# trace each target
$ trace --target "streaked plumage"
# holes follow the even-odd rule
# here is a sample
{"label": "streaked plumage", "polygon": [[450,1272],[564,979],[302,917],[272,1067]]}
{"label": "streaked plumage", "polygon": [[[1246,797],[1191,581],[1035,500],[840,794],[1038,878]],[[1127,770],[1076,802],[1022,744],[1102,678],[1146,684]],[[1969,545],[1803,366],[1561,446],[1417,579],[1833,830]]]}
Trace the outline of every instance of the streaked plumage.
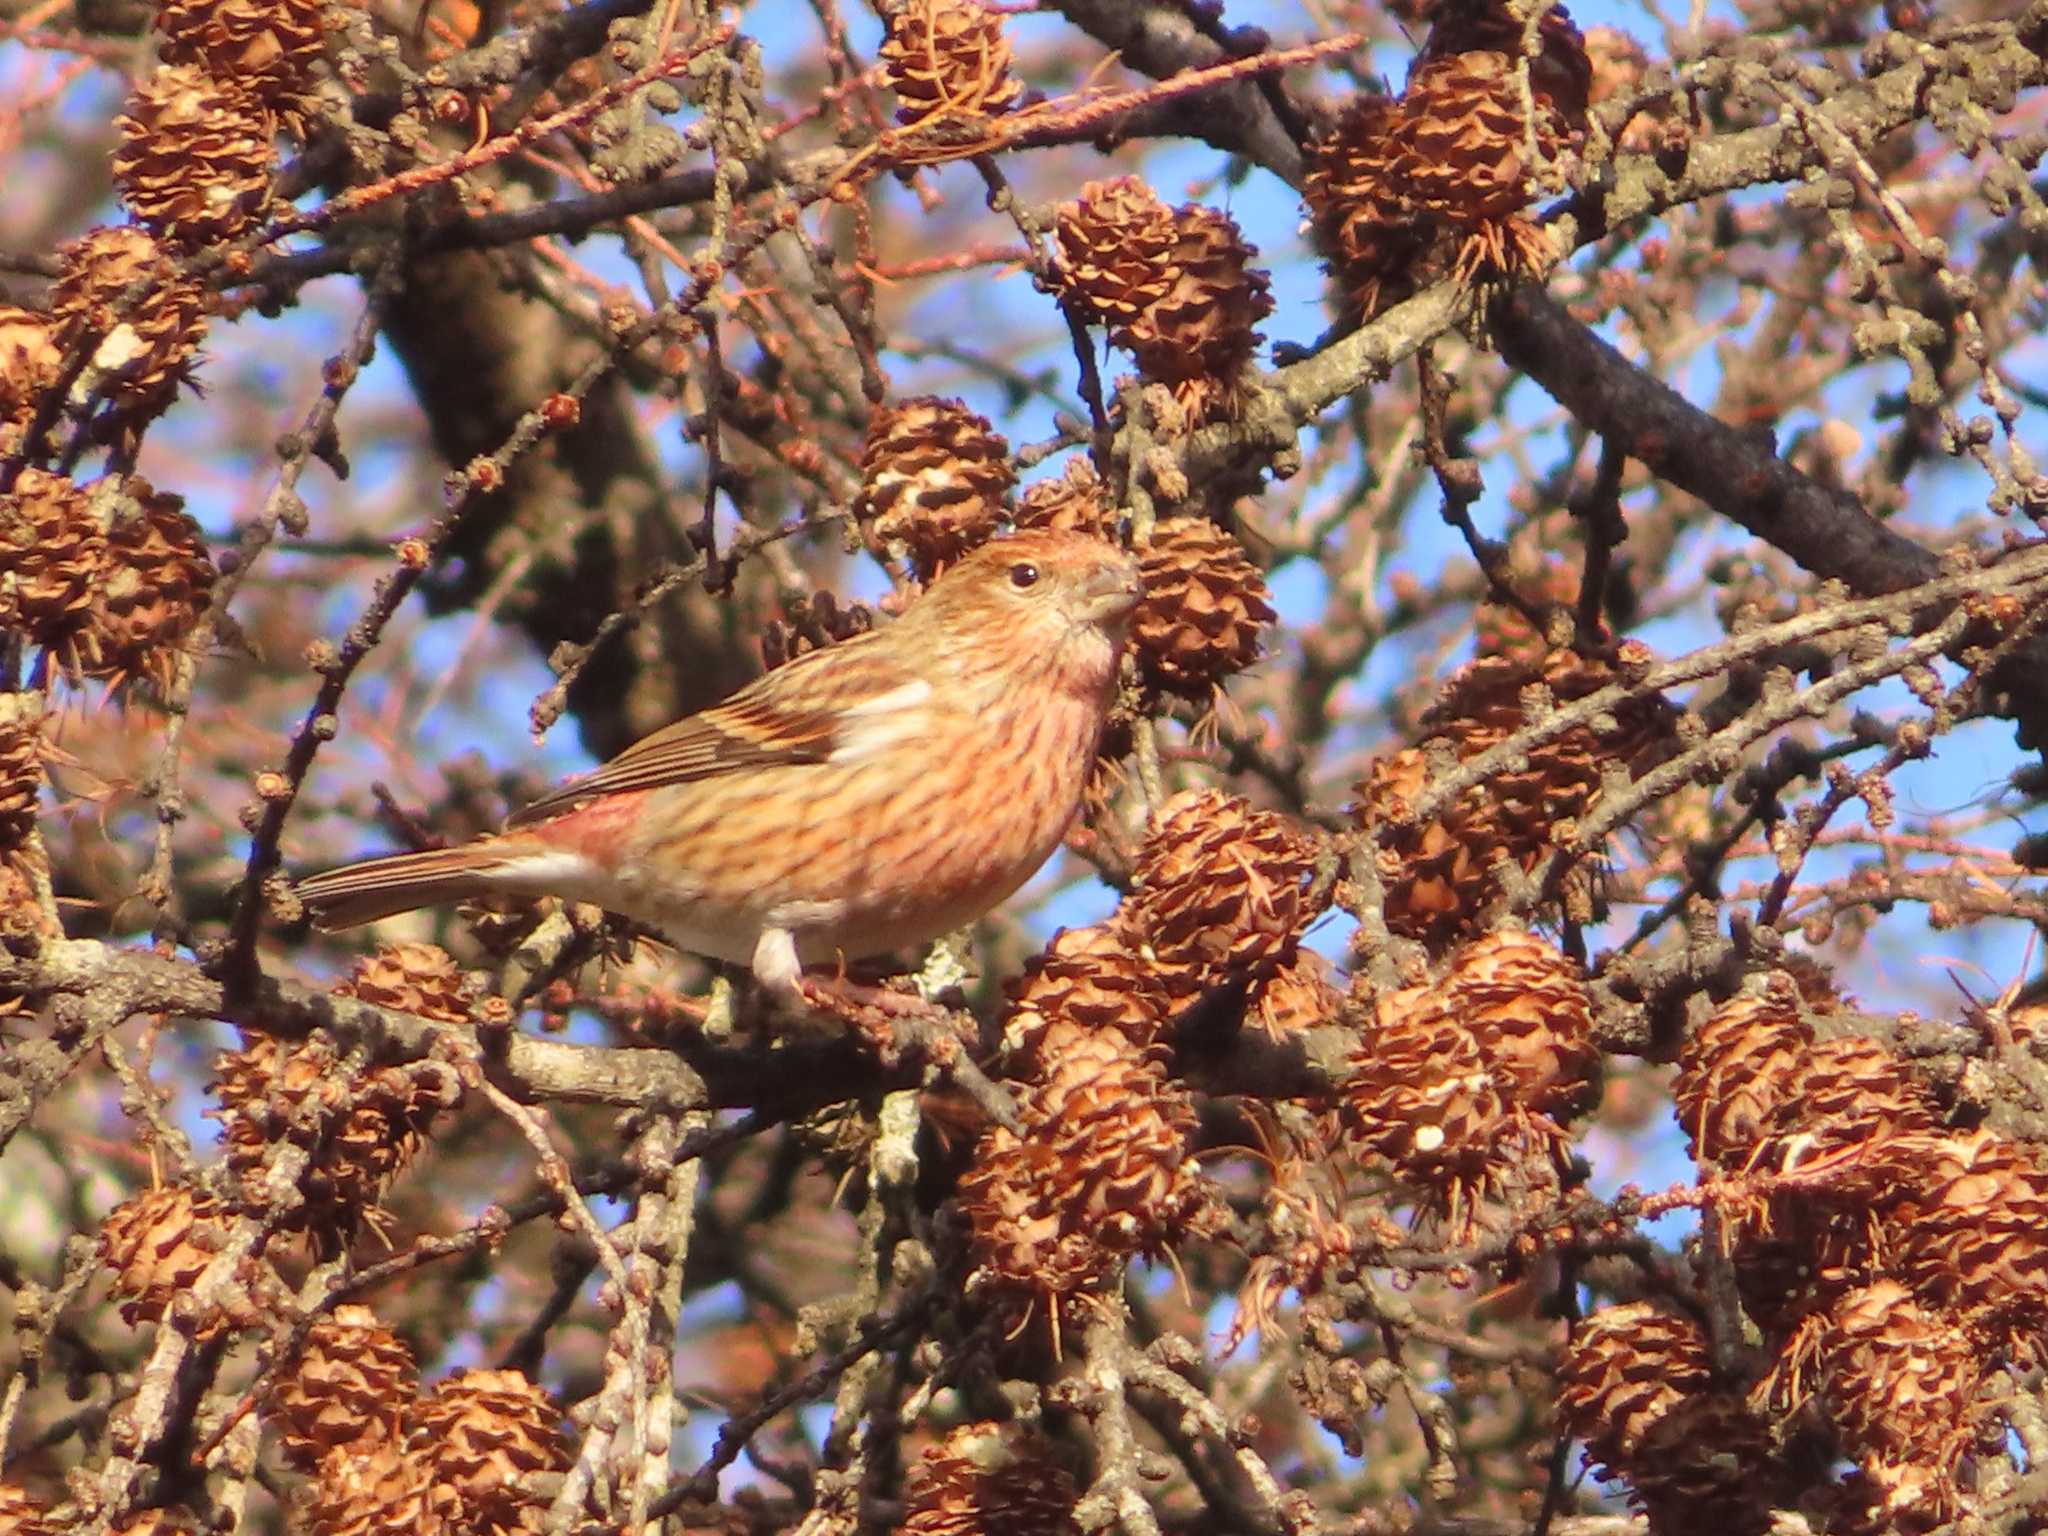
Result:
{"label": "streaked plumage", "polygon": [[647,736],[587,778],[569,782],[511,818],[505,833],[453,849],[391,856],[303,880],[298,892],[322,926],[344,928],[410,909],[493,893],[554,895],[587,902],[651,923],[689,951],[753,965],[761,980],[785,994],[796,990],[800,965],[856,959],[925,943],[984,914],[1012,893],[1056,849],[1077,808],[1114,690],[1125,625],[1138,594],[1136,565],[1120,551],[1087,535],[1037,531],[989,542],[948,571],[892,625],[793,660],[719,705]]}

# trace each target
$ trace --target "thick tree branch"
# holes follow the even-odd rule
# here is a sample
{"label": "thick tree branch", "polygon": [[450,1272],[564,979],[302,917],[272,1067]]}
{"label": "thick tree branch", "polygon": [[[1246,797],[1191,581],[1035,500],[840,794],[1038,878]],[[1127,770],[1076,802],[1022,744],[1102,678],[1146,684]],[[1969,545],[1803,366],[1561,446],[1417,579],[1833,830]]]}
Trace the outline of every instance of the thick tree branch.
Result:
{"label": "thick tree branch", "polygon": [[[1818,577],[1839,580],[1859,596],[1874,597],[1933,582],[1942,572],[1937,555],[1881,523],[1851,493],[1819,484],[1781,458],[1768,431],[1742,431],[1721,422],[1636,366],[1538,290],[1522,289],[1494,315],[1494,334],[1506,358],[1529,374],[1581,422],[1659,476],[1780,550]],[[2017,721],[2022,742],[2031,747],[2048,741],[2048,644],[2036,639],[1996,675],[1992,707]]]}

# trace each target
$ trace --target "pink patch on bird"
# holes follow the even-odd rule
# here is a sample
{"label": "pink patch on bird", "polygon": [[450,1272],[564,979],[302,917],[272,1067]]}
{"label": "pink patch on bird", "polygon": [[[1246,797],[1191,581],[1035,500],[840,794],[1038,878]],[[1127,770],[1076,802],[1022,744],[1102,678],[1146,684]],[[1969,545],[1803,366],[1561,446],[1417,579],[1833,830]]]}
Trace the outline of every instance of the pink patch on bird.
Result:
{"label": "pink patch on bird", "polygon": [[646,791],[603,794],[561,813],[521,829],[523,835],[552,848],[578,853],[599,861],[611,861],[623,856],[627,840],[632,837]]}

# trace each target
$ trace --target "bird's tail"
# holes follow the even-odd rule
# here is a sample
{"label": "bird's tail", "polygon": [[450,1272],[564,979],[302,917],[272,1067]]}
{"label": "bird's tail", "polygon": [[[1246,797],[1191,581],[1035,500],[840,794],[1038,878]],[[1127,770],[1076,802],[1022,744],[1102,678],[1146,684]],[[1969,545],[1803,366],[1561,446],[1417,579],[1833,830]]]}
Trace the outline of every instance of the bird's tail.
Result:
{"label": "bird's tail", "polygon": [[485,894],[495,886],[488,876],[502,866],[503,856],[486,845],[473,845],[392,855],[330,870],[297,882],[296,891],[318,926],[331,930],[350,928],[426,906],[459,902]]}

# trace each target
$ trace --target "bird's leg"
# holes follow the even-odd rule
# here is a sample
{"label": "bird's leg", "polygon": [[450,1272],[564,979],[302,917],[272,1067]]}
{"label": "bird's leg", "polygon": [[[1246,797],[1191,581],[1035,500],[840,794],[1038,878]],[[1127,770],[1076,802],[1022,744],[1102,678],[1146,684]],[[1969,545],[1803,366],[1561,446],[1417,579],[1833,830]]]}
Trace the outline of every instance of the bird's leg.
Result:
{"label": "bird's leg", "polygon": [[784,928],[770,927],[763,930],[754,949],[751,964],[753,974],[765,993],[786,1011],[801,1014],[809,1011],[801,965],[792,932]]}
{"label": "bird's leg", "polygon": [[948,1011],[918,997],[848,979],[843,971],[831,978],[804,974],[792,934],[784,928],[764,929],[752,956],[752,971],[760,985],[776,1002],[796,1013],[821,1012],[857,1025],[895,1018],[912,1017],[926,1019],[945,1017]]}

